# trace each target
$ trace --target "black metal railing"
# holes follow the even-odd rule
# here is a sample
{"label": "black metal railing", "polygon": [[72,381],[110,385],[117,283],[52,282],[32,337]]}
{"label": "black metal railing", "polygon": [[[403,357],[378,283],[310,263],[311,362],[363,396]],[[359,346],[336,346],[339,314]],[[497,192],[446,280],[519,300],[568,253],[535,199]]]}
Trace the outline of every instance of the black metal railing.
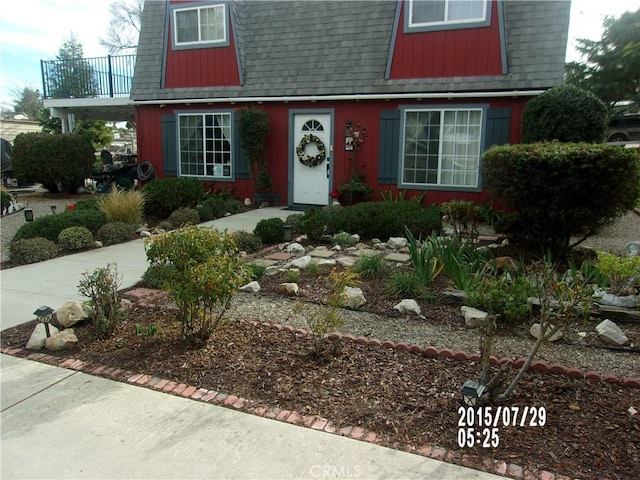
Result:
{"label": "black metal railing", "polygon": [[90,98],[129,97],[131,88],[136,58],[136,55],[112,56],[105,57],[59,60],[41,61],[41,67],[44,99]]}

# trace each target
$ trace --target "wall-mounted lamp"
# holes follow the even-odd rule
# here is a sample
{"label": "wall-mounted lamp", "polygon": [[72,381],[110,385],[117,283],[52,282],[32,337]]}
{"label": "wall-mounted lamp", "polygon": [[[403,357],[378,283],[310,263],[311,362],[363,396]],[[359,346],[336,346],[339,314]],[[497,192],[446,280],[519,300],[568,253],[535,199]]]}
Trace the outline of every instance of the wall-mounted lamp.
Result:
{"label": "wall-mounted lamp", "polygon": [[345,146],[345,151],[354,151],[353,132],[353,128],[354,128],[352,120],[347,120],[345,124],[344,130]]}

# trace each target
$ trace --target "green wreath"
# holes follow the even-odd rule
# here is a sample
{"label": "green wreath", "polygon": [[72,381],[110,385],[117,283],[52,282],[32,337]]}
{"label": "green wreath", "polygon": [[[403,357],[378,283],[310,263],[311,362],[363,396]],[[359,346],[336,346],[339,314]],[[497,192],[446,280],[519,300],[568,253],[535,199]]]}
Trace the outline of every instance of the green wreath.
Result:
{"label": "green wreath", "polygon": [[[299,161],[306,166],[313,167],[318,165],[325,161],[326,157],[326,149],[324,143],[316,136],[312,134],[305,134],[296,148],[296,151]],[[319,153],[314,156],[308,155],[305,152],[306,146],[314,142]]]}

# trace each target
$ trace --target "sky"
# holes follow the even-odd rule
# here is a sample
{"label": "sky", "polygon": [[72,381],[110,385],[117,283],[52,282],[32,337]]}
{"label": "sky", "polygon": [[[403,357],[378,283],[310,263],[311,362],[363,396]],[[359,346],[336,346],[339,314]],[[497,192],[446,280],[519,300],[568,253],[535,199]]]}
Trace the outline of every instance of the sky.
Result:
{"label": "sky", "polygon": [[[0,105],[11,110],[18,93],[26,87],[42,90],[40,60],[54,60],[59,49],[73,32],[83,46],[85,57],[96,57],[105,56],[109,53],[99,45],[99,38],[105,34],[110,17],[108,9],[113,0],[9,0],[3,2],[0,11]],[[602,31],[602,19],[607,15],[617,16],[626,11],[635,11],[640,5],[639,0],[573,0],[572,4],[567,53],[567,61],[579,61],[580,57],[575,50],[576,38],[600,39]]]}

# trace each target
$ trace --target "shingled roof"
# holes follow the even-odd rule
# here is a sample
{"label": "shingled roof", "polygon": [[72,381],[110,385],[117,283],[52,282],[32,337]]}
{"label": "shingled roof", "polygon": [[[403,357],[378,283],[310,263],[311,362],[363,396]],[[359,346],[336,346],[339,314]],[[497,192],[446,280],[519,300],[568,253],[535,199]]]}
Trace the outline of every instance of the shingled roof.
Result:
{"label": "shingled roof", "polygon": [[132,100],[168,100],[228,97],[263,97],[431,92],[518,90],[543,89],[558,85],[563,77],[569,18],[570,1],[504,1],[508,73],[500,76],[464,77],[398,80],[384,79],[397,9],[397,1],[238,1],[232,2],[233,20],[242,74],[243,85],[230,87],[163,89],[162,85],[168,16],[168,1],[146,1],[143,15],[132,94]]}

